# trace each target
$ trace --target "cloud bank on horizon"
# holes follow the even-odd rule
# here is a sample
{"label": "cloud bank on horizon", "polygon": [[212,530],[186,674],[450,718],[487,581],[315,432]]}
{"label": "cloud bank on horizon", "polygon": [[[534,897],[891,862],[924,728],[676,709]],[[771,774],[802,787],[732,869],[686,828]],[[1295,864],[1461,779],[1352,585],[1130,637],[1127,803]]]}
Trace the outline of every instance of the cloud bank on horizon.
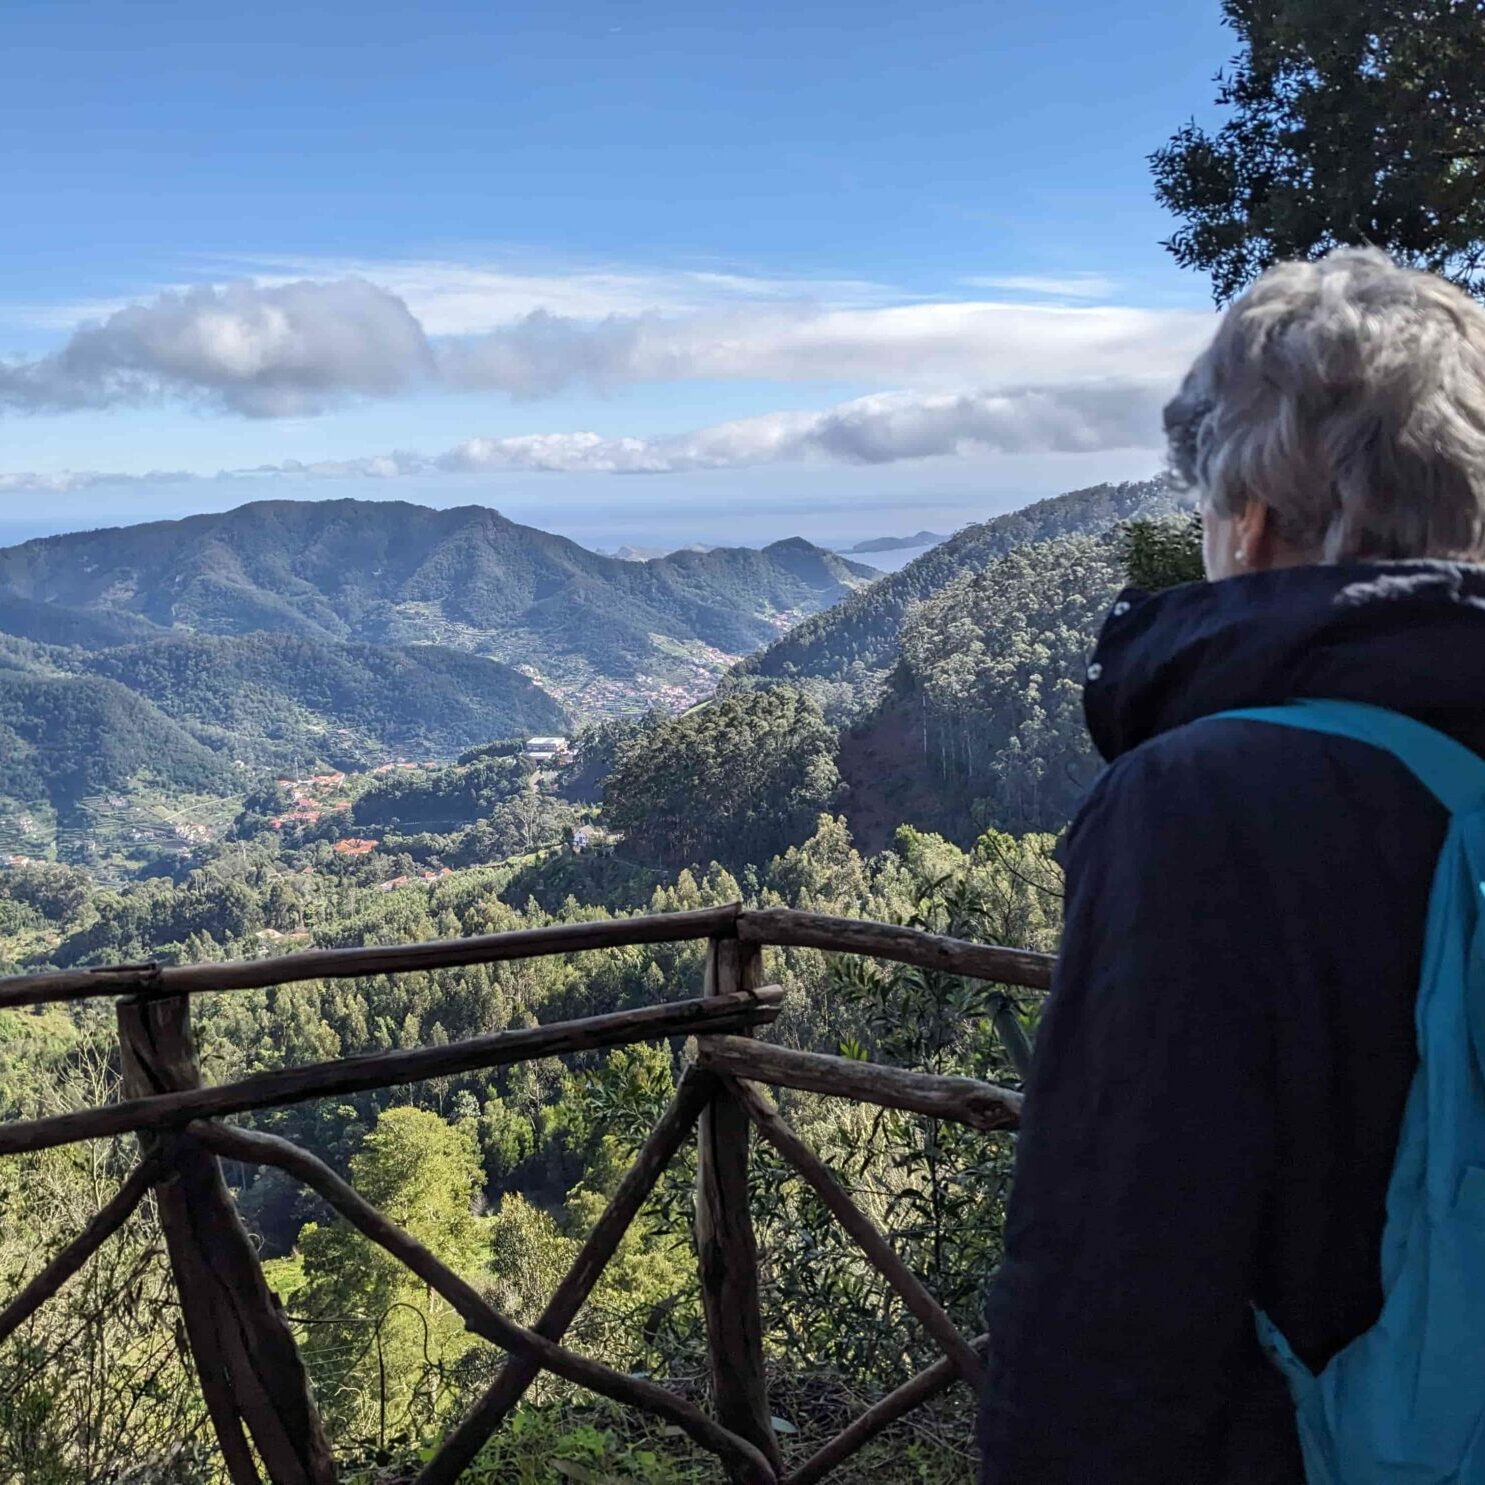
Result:
{"label": "cloud bank on horizon", "polygon": [[856,464],[987,453],[1087,452],[1158,444],[1158,405],[1213,327],[1209,313],[1097,304],[1112,286],[1096,274],[974,280],[1013,297],[902,302],[879,285],[819,284],[831,302],[810,301],[809,285],[711,273],[670,279],[591,274],[522,285],[493,274],[445,265],[388,265],[385,284],[356,271],[334,277],[245,280],[169,291],[111,309],[74,328],[54,351],[0,363],[0,411],[33,414],[176,403],[247,419],[305,418],[352,401],[446,392],[491,392],[520,402],[551,398],[575,388],[613,392],[636,386],[690,382],[841,383],[882,389],[817,411],[768,413],[662,437],[606,437],[579,431],[469,439],[440,454],[386,453],[319,463],[291,461],[210,474],[88,472],[0,474],[0,492],[78,490],[95,485],[204,479],[377,477],[511,469],[606,473],[665,473],[817,460]]}
{"label": "cloud bank on horizon", "polygon": [[227,481],[384,479],[445,473],[473,473],[521,470],[571,473],[668,474],[823,459],[864,466],[973,452],[1083,453],[1142,446],[1157,420],[1165,384],[1128,382],[1023,389],[1007,393],[931,394],[888,393],[856,399],[821,412],[772,414],[724,423],[665,439],[609,438],[586,432],[472,438],[434,457],[399,450],[350,460],[294,461],[222,471],[210,476],[163,470],[134,475],[118,472],[0,473],[0,493],[65,493],[102,486]]}

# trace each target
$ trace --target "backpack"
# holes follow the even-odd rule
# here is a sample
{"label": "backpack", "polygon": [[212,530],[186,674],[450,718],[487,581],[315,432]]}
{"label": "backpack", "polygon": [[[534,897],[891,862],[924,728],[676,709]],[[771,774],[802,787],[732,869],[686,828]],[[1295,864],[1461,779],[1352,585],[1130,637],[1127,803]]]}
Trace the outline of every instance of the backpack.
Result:
{"label": "backpack", "polygon": [[1419,1062],[1409,1093],[1389,1188],[1380,1260],[1384,1303],[1377,1322],[1333,1357],[1317,1376],[1305,1366],[1267,1315],[1255,1309],[1260,1342],[1285,1377],[1293,1397],[1308,1485],[1485,1485],[1485,931],[1480,908],[1485,885],[1485,760],[1452,739],[1403,715],[1369,705],[1308,698],[1281,706],[1223,712],[1220,718],[1263,722],[1351,738],[1390,752],[1436,796],[1451,816],[1433,880],[1415,1017]]}

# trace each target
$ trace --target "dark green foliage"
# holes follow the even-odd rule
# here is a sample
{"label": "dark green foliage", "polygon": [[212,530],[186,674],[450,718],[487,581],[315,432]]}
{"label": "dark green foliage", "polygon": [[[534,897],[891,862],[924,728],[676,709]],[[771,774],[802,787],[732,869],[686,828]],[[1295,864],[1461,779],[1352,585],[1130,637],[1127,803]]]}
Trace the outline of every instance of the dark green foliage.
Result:
{"label": "dark green foliage", "polygon": [[[530,1324],[672,1091],[680,1048],[662,1045],[515,1067],[260,1112],[247,1121],[296,1140],[351,1176],[409,1227],[437,1216],[430,1240],[504,1310]],[[235,959],[297,946],[416,940],[539,926],[554,915],[525,903],[528,877],[484,868],[383,891],[394,860],[335,858],[326,844],[297,849],[274,834],[233,846],[176,885],[145,881],[118,891],[78,890],[77,874],[17,872],[11,904],[54,904],[0,925],[33,946],[26,963],[169,957]],[[231,1170],[242,1213],[264,1240],[270,1280],[298,1329],[346,1458],[412,1457],[436,1441],[489,1380],[493,1352],[468,1353],[450,1314],[370,1253],[312,1199],[271,1172]],[[207,1079],[218,1082],[322,1058],[443,1041],[663,999],[702,983],[704,945],[659,945],[197,998],[193,1010]],[[761,1150],[755,1189],[777,1410],[799,1430],[785,1441],[796,1461],[862,1406],[934,1358],[931,1345],[799,1182]],[[673,911],[753,897],[1051,947],[1056,939],[1057,890],[1034,886],[1048,843],[988,839],[970,857],[935,839],[903,832],[892,854],[864,860],[830,818],[808,842],[748,874],[750,889],[722,870],[655,874],[638,910]],[[978,1287],[995,1259],[1009,1142],[831,1101],[785,1095],[788,1115],[869,1206],[967,1329],[975,1325]],[[154,1229],[127,1251],[128,1268],[103,1272],[85,1307],[46,1309],[36,1333],[89,1367],[106,1359],[127,1384],[84,1417],[39,1353],[12,1344],[0,1358],[0,1382],[9,1394],[58,1399],[55,1485],[79,1485],[113,1463],[107,1429],[131,1418],[154,1450],[202,1424],[199,1399],[176,1350],[163,1248]],[[790,1009],[776,1033],[790,1043],[1012,1079],[996,1024],[1005,1000],[994,988],[897,969],[846,982],[813,950],[771,955],[770,972],[790,987]],[[573,1344],[617,1366],[665,1378],[693,1376],[704,1366],[690,1231],[694,1143],[675,1160],[580,1320]],[[110,1008],[99,1003],[76,1014],[0,1016],[0,1106],[10,1118],[117,1097]],[[15,1279],[82,1224],[98,1205],[97,1174],[59,1151],[55,1162],[0,1189],[0,1268]],[[526,1460],[536,1481],[553,1458],[598,1459],[624,1476],[626,1455],[606,1444],[573,1454],[587,1405],[557,1386],[539,1397],[535,1443],[508,1432],[490,1454],[492,1482]],[[933,1440],[969,1438],[967,1393],[951,1414],[919,1420],[883,1445],[881,1479],[951,1485],[963,1456]],[[704,1461],[687,1477],[667,1473],[690,1453],[653,1429],[630,1461],[636,1480],[712,1479]],[[615,883],[575,874],[560,919],[602,917]],[[141,1346],[114,1347],[127,1317],[129,1337],[151,1337],[167,1381],[147,1392],[127,1369]],[[469,1214],[470,1166],[424,1155],[473,1145],[485,1199]],[[372,1164],[398,1126],[414,1133],[387,1184]],[[64,1099],[58,1077],[72,1068],[95,1069],[106,1082]],[[38,921],[64,933],[59,948],[35,945]],[[422,1191],[432,1169],[443,1205]],[[103,1469],[74,1460],[87,1447]],[[835,1378],[849,1366],[849,1395]]]}
{"label": "dark green foliage", "polygon": [[1167,246],[1179,262],[1210,274],[1218,302],[1225,302],[1276,260],[1314,257],[1337,244],[1373,244],[1413,264],[1446,274],[1477,293],[1485,290],[1485,8],[1476,0],[1223,0],[1222,11],[1241,48],[1221,77],[1217,101],[1229,114],[1214,134],[1190,122],[1152,156],[1157,198],[1182,221]]}
{"label": "dark green foliage", "polygon": [[847,807],[854,825],[871,843],[904,820],[966,842],[987,826],[1010,830],[1057,829],[1069,818],[1097,768],[1081,713],[1086,661],[1110,602],[1123,584],[1116,547],[1110,537],[1069,536],[1019,549],[980,572],[965,572],[911,612],[902,632],[900,664],[882,701],[851,731],[842,748],[842,767],[850,787]]}
{"label": "dark green foliage", "polygon": [[648,903],[656,885],[667,880],[668,874],[664,869],[642,865],[622,854],[623,845],[615,850],[590,849],[582,853],[564,851],[551,854],[516,871],[506,889],[511,902],[533,901],[549,913],[559,911],[567,901],[598,902],[615,911],[639,911]]}
{"label": "dark green foliage", "polygon": [[909,688],[907,704],[920,708],[927,762],[958,796],[978,799],[981,822],[1003,830],[1058,829],[1071,815],[1098,766],[1083,722],[1082,695],[1087,659],[1122,577],[1110,539],[1070,536],[1020,549],[985,571],[963,577],[916,610],[902,637],[903,665]]}
{"label": "dark green foliage", "polygon": [[[1012,1144],[950,1123],[887,1115],[830,1141],[837,1168],[859,1183],[872,1182],[872,1172],[890,1168],[881,1220],[912,1267],[949,1311],[974,1326],[986,1278],[999,1259],[1004,1202],[1010,1186]],[[969,1075],[1012,1086],[1024,1075],[998,1026],[1004,1020],[1018,1056],[1025,1048],[1024,1007],[1006,990],[984,982],[840,955],[830,962],[831,991],[862,1031],[840,1049],[849,1057],[947,1074]],[[871,1304],[872,1284],[852,1283],[843,1264],[820,1262],[819,1255],[774,1232],[776,1280],[796,1312],[807,1309],[793,1298],[812,1294],[819,1311],[813,1341],[819,1355],[851,1371],[880,1374],[890,1368],[901,1338],[902,1316]],[[985,876],[961,875],[929,883],[905,920],[913,927],[977,940],[992,939],[1002,904],[991,899]],[[840,1243],[839,1234],[822,1223],[815,1237],[826,1248]]]}
{"label": "dark green foliage", "polygon": [[523,753],[525,744],[522,738],[511,738],[485,743],[466,750],[455,759],[456,765],[465,765],[488,759],[517,758]]}
{"label": "dark green foliage", "polygon": [[799,624],[766,649],[740,663],[731,674],[735,684],[758,684],[757,678],[775,678],[808,685],[834,713],[848,714],[870,699],[896,661],[900,635],[911,605],[933,596],[962,573],[979,571],[1017,547],[1063,534],[1102,531],[1131,516],[1171,509],[1177,498],[1162,479],[1146,482],[1097,486],[1055,497],[966,528],[904,567],[830,609]]}
{"label": "dark green foliage", "polygon": [[320,829],[327,836],[347,833],[379,835],[387,850],[407,853],[419,865],[458,867],[506,861],[565,843],[579,817],[573,806],[552,794],[533,761],[521,755],[522,744],[497,743],[465,753],[457,763],[440,768],[402,767],[383,772],[356,798],[348,816],[326,822]]}
{"label": "dark green foliage", "polygon": [[[492,737],[565,732],[570,722],[563,706],[526,676],[495,660],[433,646],[378,646],[269,634],[224,637],[160,631],[154,640],[96,651],[48,646],[0,634],[0,812],[6,849],[40,855],[54,848],[65,857],[124,872],[175,859],[185,840],[199,843],[203,819],[226,823],[196,804],[184,816],[170,796],[257,793],[263,768],[308,773],[318,766],[355,767],[398,755],[437,759]],[[264,818],[282,813],[289,802],[271,793],[249,806]],[[119,615],[97,616],[105,631]],[[176,820],[185,820],[186,835],[172,833]]]}
{"label": "dark green foliage", "polygon": [[128,788],[141,776],[166,789],[184,793],[231,793],[236,785],[228,765],[150,703],[114,681],[92,676],[49,677],[0,672],[0,795],[27,802],[45,801],[62,812],[76,807],[86,796]]}
{"label": "dark green foliage", "polygon": [[1194,513],[1182,516],[1135,519],[1125,524],[1119,531],[1119,555],[1129,584],[1151,592],[1204,579],[1201,518]]}
{"label": "dark green foliage", "polygon": [[55,962],[64,966],[86,961],[120,962],[159,954],[175,958],[184,942],[193,936],[219,942],[241,939],[265,926],[261,901],[249,884],[213,873],[195,872],[180,886],[165,880],[147,880],[129,892],[95,900],[96,917],[67,937],[55,951]]}
{"label": "dark green foliage", "polygon": [[642,724],[637,719],[605,719],[585,725],[573,740],[573,758],[562,774],[561,789],[566,798],[585,803],[597,803],[602,797],[605,783],[614,768],[621,745],[633,737]]}
{"label": "dark green foliage", "polygon": [[77,868],[51,862],[34,862],[7,868],[0,876],[0,898],[28,906],[47,921],[61,925],[72,922],[92,894],[93,883],[87,873]]}
{"label": "dark green foliage", "polygon": [[780,687],[725,696],[673,719],[653,718],[621,743],[603,795],[606,821],[625,834],[625,854],[649,862],[677,865],[714,859],[732,864],[761,861],[805,836],[817,815],[831,804],[839,789],[834,736],[815,704],[795,689]]}
{"label": "dark green foliage", "polygon": [[69,608],[56,603],[41,602],[8,594],[0,594],[0,632],[42,644],[96,649],[138,642],[158,635],[163,631],[146,619],[123,611],[104,611]]}
{"label": "dark green foliage", "polygon": [[473,760],[434,770],[399,770],[381,776],[358,797],[350,814],[355,825],[397,825],[404,829],[447,830],[473,823],[502,803],[528,790],[531,767],[519,757],[481,756],[478,750]]}
{"label": "dark green foliage", "polygon": [[[446,831],[419,831],[410,826],[389,828],[381,835],[385,850],[405,856],[409,863],[420,867],[451,868],[510,863],[562,846],[568,838],[577,818],[570,807],[546,794],[519,795],[496,806],[489,815],[469,825]],[[536,892],[537,900],[548,903],[552,899]],[[559,906],[565,893],[554,899]]]}
{"label": "dark green foliage", "polygon": [[62,653],[50,647],[7,633],[0,633],[0,670],[37,674],[55,674],[58,669],[58,656]]}
{"label": "dark green foliage", "polygon": [[444,757],[489,736],[563,731],[568,721],[563,707],[529,679],[500,662],[435,646],[387,646],[333,643],[298,635],[256,634],[234,637],[173,634],[154,641],[81,658],[77,663],[139,692],[212,745],[259,765],[285,767],[323,759],[343,765],[381,750]]}
{"label": "dark green foliage", "polygon": [[1056,829],[1069,818],[1097,766],[1082,722],[1081,695],[1085,666],[1108,605],[1122,582],[1120,553],[1110,534],[1134,530],[1122,540],[1148,580],[1200,577],[1199,537],[1193,546],[1194,517],[1176,513],[1181,498],[1163,481],[1074,492],[966,530],[897,573],[809,621],[732,673],[732,686],[758,685],[769,674],[789,674],[837,720],[846,721],[838,763],[848,787],[843,803],[854,833],[868,848],[881,849],[904,820],[966,843],[984,828]]}
{"label": "dark green foliage", "polygon": [[0,551],[0,594],[217,635],[266,631],[340,641],[431,642],[523,662],[539,656],[543,670],[574,685],[591,678],[633,681],[637,676],[694,673],[697,661],[677,661],[675,646],[704,645],[735,656],[774,637],[777,616],[810,613],[836,600],[875,572],[803,542],[780,542],[764,550],[721,549],[634,563],[595,554],[563,538],[509,521],[485,506],[436,511],[401,502],[262,501],[227,513],[42,539]]}

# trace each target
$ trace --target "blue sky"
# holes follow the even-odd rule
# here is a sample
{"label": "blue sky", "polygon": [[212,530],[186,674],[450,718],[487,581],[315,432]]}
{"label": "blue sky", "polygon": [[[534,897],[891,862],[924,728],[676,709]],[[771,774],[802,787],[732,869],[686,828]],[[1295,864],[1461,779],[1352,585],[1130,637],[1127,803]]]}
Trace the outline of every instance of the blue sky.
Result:
{"label": "blue sky", "polygon": [[376,495],[448,504],[479,500],[589,542],[852,537],[966,521],[1054,490],[1158,467],[1157,406],[1210,326],[1209,291],[1158,247],[1171,225],[1152,200],[1145,156],[1188,116],[1208,116],[1213,73],[1232,49],[1213,0],[1111,8],[1090,3],[756,4],[726,8],[660,3],[201,5],[128,0],[12,0],[0,13],[0,171],[7,208],[0,265],[0,533],[125,522],[274,496]]}

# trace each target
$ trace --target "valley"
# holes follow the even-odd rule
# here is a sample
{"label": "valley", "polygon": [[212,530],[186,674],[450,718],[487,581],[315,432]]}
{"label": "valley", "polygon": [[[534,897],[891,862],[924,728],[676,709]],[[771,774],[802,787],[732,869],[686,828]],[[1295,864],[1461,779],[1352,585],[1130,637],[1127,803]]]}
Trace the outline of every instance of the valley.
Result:
{"label": "valley", "polygon": [[[1171,495],[1158,483],[1082,490],[968,527],[884,577],[799,540],[754,549],[684,549],[659,558],[604,558],[478,507],[436,512],[397,503],[260,503],[217,516],[50,538],[0,552],[0,850],[9,857],[86,865],[103,880],[122,882],[138,872],[177,871],[210,854],[262,777],[344,770],[356,779],[408,758],[443,765],[479,744],[680,714],[708,699],[783,685],[803,691],[839,736],[838,783],[822,793],[878,848],[906,821],[969,839],[976,817],[1041,827],[1064,815],[1091,760],[1067,759],[1043,805],[996,770],[1047,719],[1027,713],[1026,677],[1007,654],[982,660],[979,680],[937,678],[948,659],[961,671],[991,636],[1040,630],[1068,635],[1058,663],[1072,685],[1092,614],[1110,590],[1113,559],[1090,550],[1068,570],[1090,607],[1070,630],[1056,622],[1070,595],[1045,579],[1060,569],[1057,542],[1094,539],[1129,517],[1173,510]],[[972,583],[1011,553],[1050,541],[1046,558],[981,597]],[[953,639],[961,610],[977,615],[968,644]],[[978,752],[949,741],[984,729]],[[1063,705],[1043,687],[1036,704]],[[1011,609],[1019,628],[996,624]]]}

